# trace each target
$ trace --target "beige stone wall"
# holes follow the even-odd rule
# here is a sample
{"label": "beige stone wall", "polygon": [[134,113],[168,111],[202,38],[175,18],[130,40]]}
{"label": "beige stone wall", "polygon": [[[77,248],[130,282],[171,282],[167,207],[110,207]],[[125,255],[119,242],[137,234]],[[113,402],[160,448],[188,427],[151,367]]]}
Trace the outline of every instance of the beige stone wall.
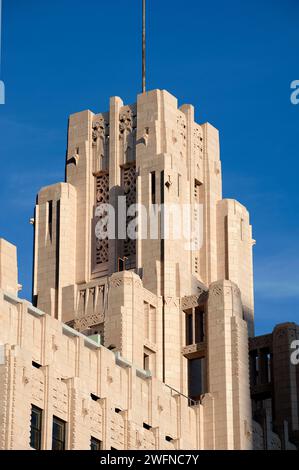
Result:
{"label": "beige stone wall", "polygon": [[[98,343],[98,337],[87,337],[10,293],[0,288],[0,393],[3,398],[0,409],[0,449],[28,449],[30,436],[30,416],[31,404],[43,409],[42,449],[51,449],[53,415],[67,422],[67,449],[88,449],[91,436],[101,440],[104,448],[131,449],[245,449],[251,446],[251,428],[248,377],[247,324],[241,317],[241,303],[239,289],[229,281],[212,284],[209,303],[208,358],[209,364],[208,393],[202,396],[197,404],[187,399],[185,388],[179,368],[186,359],[181,354],[176,357],[165,355],[165,384],[161,377],[161,325],[157,324],[161,311],[161,300],[143,287],[140,278],[130,271],[113,275],[109,280],[109,307],[105,330],[105,344],[114,348],[113,352]],[[181,304],[168,301],[165,306],[166,322],[165,349],[172,347],[173,338],[166,335],[170,332],[184,329],[170,322],[172,316],[184,319],[181,308],[197,300],[194,296]],[[150,370],[143,370],[143,351],[152,352]],[[151,430],[143,428],[145,423]]]}
{"label": "beige stone wall", "polygon": [[241,291],[244,317],[248,323],[248,327],[250,336],[254,336],[254,308],[253,285],[253,271],[252,248],[255,242],[252,238],[252,229],[249,219],[249,214],[245,207],[236,201],[230,199],[226,199],[218,202],[217,207],[218,231],[217,243],[218,253],[218,279],[228,279],[236,283]]}
{"label": "beige stone wall", "polygon": [[7,241],[1,238],[0,241],[0,285],[7,291],[15,295],[16,295],[19,289],[18,284],[17,254],[16,247]]}
{"label": "beige stone wall", "polygon": [[[67,449],[89,449],[91,436],[101,440],[105,449],[160,449],[201,448],[197,430],[202,405],[188,407],[188,400],[183,396],[175,392],[154,377],[147,378],[146,373],[122,357],[116,357],[114,353],[66,327],[62,323],[39,311],[27,302],[7,296],[0,290],[0,335],[1,353],[0,376],[1,405],[0,418],[0,449],[29,449],[31,403],[42,409],[44,418],[42,440],[44,449],[51,449],[52,423],[53,414],[67,422]],[[143,422],[151,426],[151,430],[144,429]],[[98,401],[92,400],[91,394],[100,397]],[[37,368],[32,365],[32,360],[42,367]],[[170,436],[174,441],[167,442],[165,436]],[[121,410],[118,414],[115,409]]]}
{"label": "beige stone wall", "polygon": [[[116,354],[33,307],[29,302],[23,301],[0,290],[0,342],[1,346],[0,385],[2,399],[0,415],[0,449],[28,449],[30,436],[30,414],[31,404],[43,409],[43,430],[42,445],[44,449],[51,449],[52,417],[56,416],[67,422],[67,449],[88,449],[91,436],[101,440],[105,449],[112,447],[119,449],[184,449],[249,448],[248,437],[244,429],[240,429],[237,420],[244,420],[242,409],[242,400],[235,391],[231,376],[229,386],[224,382],[217,391],[211,379],[211,389],[215,392],[205,396],[197,406],[191,406],[187,398],[148,374],[126,358]],[[235,405],[240,413],[233,422],[233,411],[223,399],[233,392]],[[228,435],[226,439],[222,433],[226,414],[230,415]],[[100,399],[95,402],[91,397],[91,393]],[[143,423],[151,426],[151,430],[144,429]],[[170,436],[173,440],[168,443],[165,436]],[[218,373],[219,383],[223,378]],[[32,362],[41,366],[37,369]]]}
{"label": "beige stone wall", "polygon": [[[67,183],[58,183],[58,184],[48,187],[42,189],[38,196],[38,203],[35,213],[35,251],[34,274],[34,294],[37,298],[37,306],[52,316],[61,319],[62,305],[62,297],[63,287],[76,284],[76,260],[75,256],[76,250],[76,189],[71,185]],[[66,313],[69,310],[65,301],[64,305]]]}
{"label": "beige stone wall", "polygon": [[242,306],[240,292],[237,286],[229,281],[222,281],[211,284],[208,305],[208,329],[209,391],[214,398],[214,411],[217,421],[217,425],[215,429],[215,445],[217,449],[252,449],[252,429],[251,406],[249,386],[249,380],[248,347],[246,343],[248,337],[246,324],[242,317]]}

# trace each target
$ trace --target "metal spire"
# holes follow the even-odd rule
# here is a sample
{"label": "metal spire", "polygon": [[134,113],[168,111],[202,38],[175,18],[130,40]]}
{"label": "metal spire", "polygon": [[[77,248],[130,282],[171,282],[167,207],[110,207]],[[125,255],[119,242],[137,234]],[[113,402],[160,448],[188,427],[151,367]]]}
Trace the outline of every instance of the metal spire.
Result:
{"label": "metal spire", "polygon": [[142,0],[142,93],[146,93],[146,0]]}

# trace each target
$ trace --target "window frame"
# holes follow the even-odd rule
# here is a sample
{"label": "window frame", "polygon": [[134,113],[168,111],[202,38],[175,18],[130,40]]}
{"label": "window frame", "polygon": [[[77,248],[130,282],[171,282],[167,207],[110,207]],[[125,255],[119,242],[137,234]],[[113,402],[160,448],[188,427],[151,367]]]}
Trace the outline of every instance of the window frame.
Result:
{"label": "window frame", "polygon": [[[36,450],[41,450],[42,448],[42,436],[43,416],[43,410],[35,405],[31,403],[31,410],[30,431],[30,447]],[[33,426],[32,420],[34,411],[35,412],[36,412],[39,418],[39,426],[37,427]],[[37,433],[37,444],[36,446],[33,437],[33,433]]]}
{"label": "window frame", "polygon": [[[62,420],[63,419],[56,417],[58,416],[53,416],[52,427],[52,450],[66,450],[66,428],[67,424],[66,421]],[[63,425],[63,439],[58,438],[54,437],[54,424]],[[59,443],[61,444],[61,448],[58,448],[54,447],[54,443]]]}
{"label": "window frame", "polygon": [[[98,439],[93,436],[91,436],[90,439],[90,450],[93,451],[98,451],[103,450],[103,445],[102,441]],[[99,447],[94,449],[92,447],[93,443]]]}

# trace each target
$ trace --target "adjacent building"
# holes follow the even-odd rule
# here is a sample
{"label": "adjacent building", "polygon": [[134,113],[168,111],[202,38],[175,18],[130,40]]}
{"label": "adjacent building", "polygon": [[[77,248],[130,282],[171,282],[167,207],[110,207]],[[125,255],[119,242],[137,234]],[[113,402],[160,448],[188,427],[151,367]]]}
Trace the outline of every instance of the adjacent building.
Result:
{"label": "adjacent building", "polygon": [[[271,334],[250,338],[249,344],[250,352],[251,394],[254,420],[260,424],[264,441],[264,446],[269,447],[276,442],[278,447],[287,448],[289,439],[299,448],[299,365],[290,361],[290,356],[294,342],[299,340],[299,326],[293,323],[284,323],[276,326]],[[277,435],[273,437],[273,429]]]}

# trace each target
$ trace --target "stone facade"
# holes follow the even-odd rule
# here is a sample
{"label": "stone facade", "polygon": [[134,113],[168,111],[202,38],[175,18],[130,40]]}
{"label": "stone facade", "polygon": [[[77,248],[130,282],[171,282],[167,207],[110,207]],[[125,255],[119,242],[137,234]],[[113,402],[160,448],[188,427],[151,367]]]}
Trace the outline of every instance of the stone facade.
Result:
{"label": "stone facade", "polygon": [[[125,106],[120,98],[111,98],[109,112],[97,114],[87,111],[72,115],[69,120],[66,181],[43,189],[38,194],[34,220],[34,275],[33,304],[18,298],[16,249],[4,240],[0,241],[0,390],[3,397],[0,413],[0,449],[30,449],[30,418],[33,405],[41,412],[40,448],[51,449],[53,416],[65,423],[65,449],[89,449],[92,437],[105,449],[252,449],[260,430],[257,423],[252,422],[249,380],[248,335],[252,337],[254,330],[252,248],[254,242],[247,210],[238,201],[222,199],[222,182],[218,131],[208,123],[200,125],[194,122],[194,108],[190,105],[178,106],[176,98],[165,91],[155,90],[138,96],[137,104]],[[140,236],[149,221],[139,218],[137,240],[125,236],[96,238],[95,227],[107,215],[96,210],[110,203],[119,217],[121,211],[118,206],[119,196],[126,196],[125,209],[136,202],[144,205],[148,214],[155,204],[191,206],[190,233],[196,232],[200,217],[198,206],[202,207],[202,241],[194,251],[186,249],[186,240],[163,236],[166,226],[165,217],[158,215],[158,238]],[[123,230],[131,224],[131,214],[117,227]],[[178,218],[171,221],[172,227],[179,223]]]}

